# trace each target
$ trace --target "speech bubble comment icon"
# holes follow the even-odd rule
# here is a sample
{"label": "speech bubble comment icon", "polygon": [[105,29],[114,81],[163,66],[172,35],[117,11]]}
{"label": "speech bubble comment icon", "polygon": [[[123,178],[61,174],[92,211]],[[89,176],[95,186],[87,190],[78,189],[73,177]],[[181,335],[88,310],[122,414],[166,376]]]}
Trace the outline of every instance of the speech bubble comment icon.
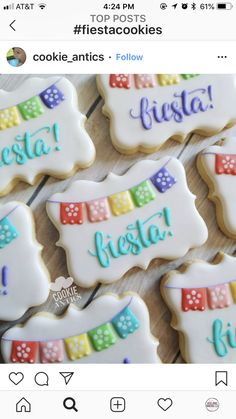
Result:
{"label": "speech bubble comment icon", "polygon": [[48,386],[49,384],[49,376],[44,372],[40,372],[36,374],[34,378],[35,382],[38,386]]}

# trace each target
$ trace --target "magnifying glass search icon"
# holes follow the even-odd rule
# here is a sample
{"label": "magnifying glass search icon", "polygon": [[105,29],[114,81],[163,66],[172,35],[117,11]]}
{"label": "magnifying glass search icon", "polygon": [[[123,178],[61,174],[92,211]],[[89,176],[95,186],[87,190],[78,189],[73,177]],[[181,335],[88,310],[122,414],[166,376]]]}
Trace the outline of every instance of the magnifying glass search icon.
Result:
{"label": "magnifying glass search icon", "polygon": [[63,404],[64,408],[68,410],[75,410],[73,411],[78,412],[78,409],[76,407],[76,402],[74,398],[70,397],[64,399]]}

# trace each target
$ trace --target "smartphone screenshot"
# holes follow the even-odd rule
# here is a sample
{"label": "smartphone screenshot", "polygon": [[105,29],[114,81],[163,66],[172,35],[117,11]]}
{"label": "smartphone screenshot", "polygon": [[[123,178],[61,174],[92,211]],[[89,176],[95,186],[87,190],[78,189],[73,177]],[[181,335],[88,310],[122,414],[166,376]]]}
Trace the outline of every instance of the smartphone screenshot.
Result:
{"label": "smartphone screenshot", "polygon": [[65,2],[50,0],[22,3],[12,0],[0,0],[0,416],[7,419],[76,418],[176,418],[233,418],[236,389],[236,32],[236,4],[232,1],[218,2],[149,0],[117,1],[94,0]]}

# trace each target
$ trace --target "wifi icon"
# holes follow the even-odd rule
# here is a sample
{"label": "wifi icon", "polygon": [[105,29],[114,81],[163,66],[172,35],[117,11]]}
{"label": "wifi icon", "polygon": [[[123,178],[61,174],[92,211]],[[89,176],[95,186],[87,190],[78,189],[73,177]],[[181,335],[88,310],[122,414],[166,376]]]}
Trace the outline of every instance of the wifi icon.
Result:
{"label": "wifi icon", "polygon": [[43,10],[46,6],[46,4],[44,3],[39,3],[38,5],[41,10]]}

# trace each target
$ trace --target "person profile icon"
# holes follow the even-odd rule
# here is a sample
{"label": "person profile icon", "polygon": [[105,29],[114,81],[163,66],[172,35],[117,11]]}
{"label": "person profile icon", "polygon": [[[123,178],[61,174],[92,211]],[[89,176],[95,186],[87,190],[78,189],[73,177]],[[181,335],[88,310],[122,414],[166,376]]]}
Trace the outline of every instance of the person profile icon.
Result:
{"label": "person profile icon", "polygon": [[26,61],[26,55],[25,50],[19,47],[14,47],[10,49],[9,49],[7,53],[6,58],[9,64],[10,65],[14,67],[19,67],[23,65]]}

